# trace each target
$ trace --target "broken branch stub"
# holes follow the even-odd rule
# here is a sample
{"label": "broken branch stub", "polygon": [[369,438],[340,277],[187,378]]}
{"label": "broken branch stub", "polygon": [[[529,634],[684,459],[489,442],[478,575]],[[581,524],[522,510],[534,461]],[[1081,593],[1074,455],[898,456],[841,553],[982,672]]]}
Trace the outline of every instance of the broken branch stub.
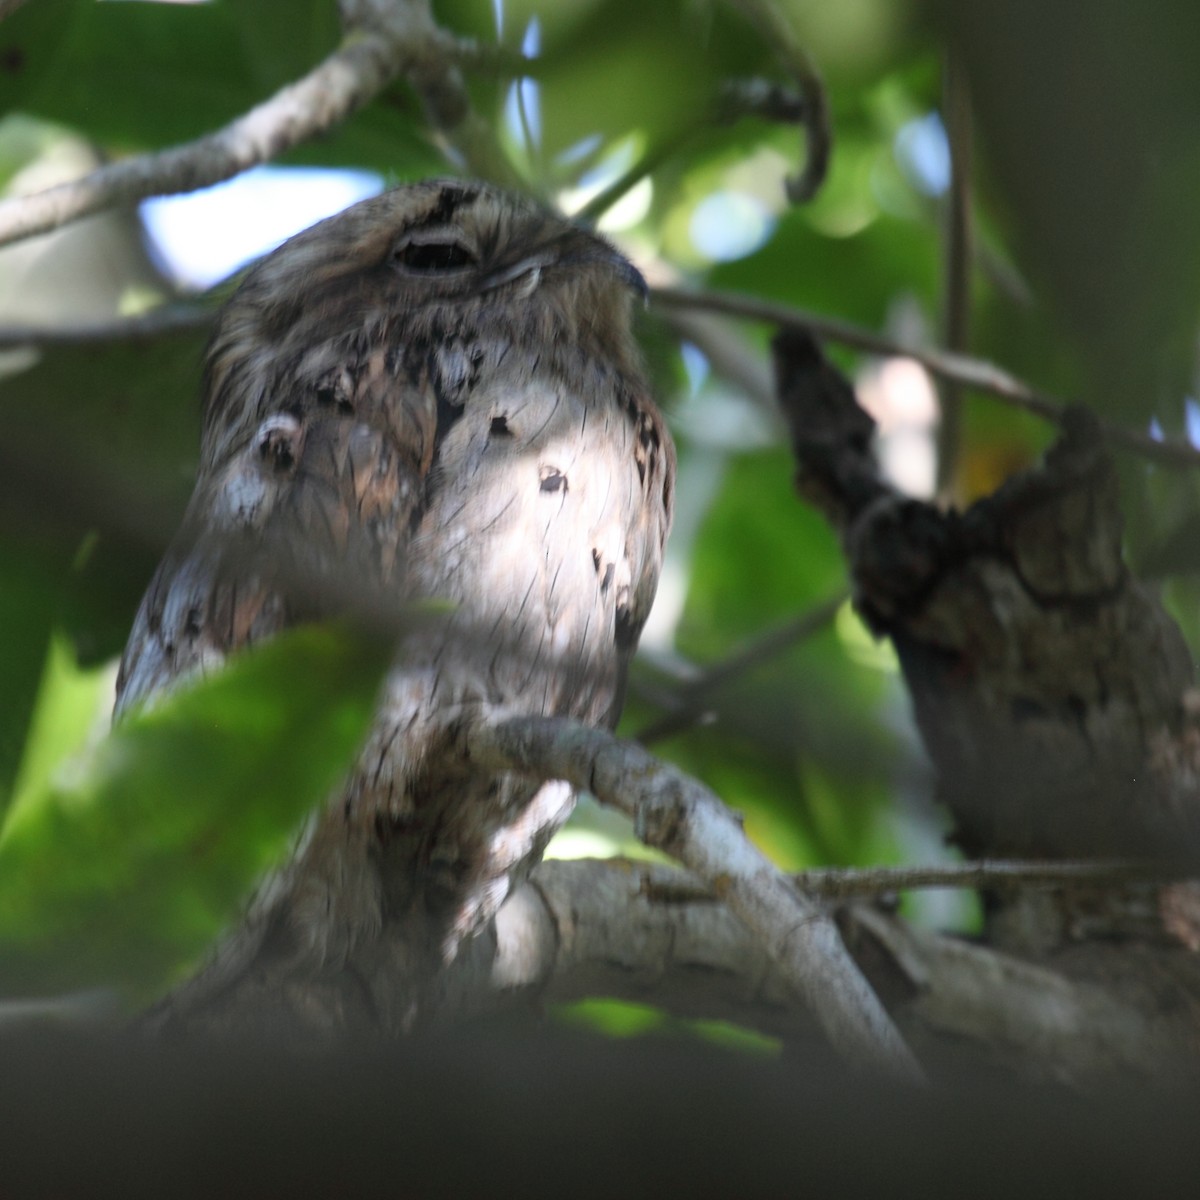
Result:
{"label": "broken branch stub", "polygon": [[959,512],[902,496],[880,478],[870,449],[873,421],[856,403],[852,388],[806,333],[788,329],[773,341],[778,394],[793,438],[800,492],[819,506],[840,533],[854,583],[856,607],[875,633],[893,640],[921,733],[937,771],[939,794],[955,818],[955,838],[970,855],[1056,857],[1136,852],[1195,853],[1200,844],[1200,806],[1196,798],[1196,739],[1183,702],[1192,682],[1191,656],[1177,627],[1155,598],[1126,568],[1120,551],[1123,528],[1116,475],[1090,412],[1075,409],[1043,464],[1013,477],[992,495]]}

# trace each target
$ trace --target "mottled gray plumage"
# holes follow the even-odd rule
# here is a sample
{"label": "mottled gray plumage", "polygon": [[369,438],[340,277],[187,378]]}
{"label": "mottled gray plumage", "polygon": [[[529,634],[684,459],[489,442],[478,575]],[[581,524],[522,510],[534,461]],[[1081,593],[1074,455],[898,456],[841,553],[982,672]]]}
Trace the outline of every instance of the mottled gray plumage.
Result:
{"label": "mottled gray plumage", "polygon": [[535,788],[514,777],[482,774],[465,760],[456,733],[466,718],[496,712],[563,715],[606,726],[616,722],[626,668],[653,599],[670,519],[674,468],[672,445],[642,377],[628,315],[641,278],[607,242],[525,201],[477,184],[437,181],[401,188],[360,204],[292,239],[253,270],[222,314],[208,356],[200,473],[183,530],[144,598],[122,664],[117,702],[120,709],[330,604],[295,588],[296,577],[385,592],[397,602],[429,597],[449,602],[444,613],[401,639],[370,738],[345,786],[316,823],[295,863],[259,899],[260,924],[313,964],[342,962],[388,922],[419,921],[446,955],[488,919],[570,810],[565,784]]}

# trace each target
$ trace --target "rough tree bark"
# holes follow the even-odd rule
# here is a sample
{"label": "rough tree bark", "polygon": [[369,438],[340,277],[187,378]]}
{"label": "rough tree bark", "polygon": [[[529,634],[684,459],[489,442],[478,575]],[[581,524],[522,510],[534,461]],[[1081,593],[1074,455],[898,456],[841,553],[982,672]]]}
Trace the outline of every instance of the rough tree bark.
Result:
{"label": "rough tree bark", "polygon": [[[841,536],[854,585],[856,606],[875,632],[893,641],[959,846],[971,857],[1017,855],[1049,859],[1132,852],[1155,857],[1169,876],[1193,870],[1200,841],[1200,807],[1196,792],[1198,735],[1189,651],[1173,621],[1122,561],[1122,523],[1116,475],[1101,438],[1087,412],[1075,411],[1042,465],[1017,476],[962,513],[903,497],[881,480],[870,451],[873,422],[855,403],[853,391],[807,334],[789,329],[773,343],[779,394],[793,437],[800,492],[824,512]],[[1131,882],[1104,888],[1084,883],[986,894],[988,946],[1021,959],[992,961],[994,986],[1025,972],[1046,970],[1045,1012],[1055,1010],[1058,981],[1100,991],[1072,1009],[1083,1034],[1094,1019],[1097,1038],[1090,1068],[1139,1065],[1148,1071],[1174,1055],[1195,1064],[1200,1041],[1200,911],[1195,884]],[[930,971],[905,968],[906,951],[924,936],[872,918],[857,926],[912,987],[912,1007],[929,1015]],[[931,1001],[944,1027],[972,1037],[969,992],[945,977],[933,988],[957,991],[957,1018],[946,992]],[[1099,1050],[1100,1007],[1126,1006],[1128,1047],[1116,1056]],[[1038,1050],[1026,1045],[1024,1066],[1035,1067]],[[872,973],[886,992],[885,970]]]}

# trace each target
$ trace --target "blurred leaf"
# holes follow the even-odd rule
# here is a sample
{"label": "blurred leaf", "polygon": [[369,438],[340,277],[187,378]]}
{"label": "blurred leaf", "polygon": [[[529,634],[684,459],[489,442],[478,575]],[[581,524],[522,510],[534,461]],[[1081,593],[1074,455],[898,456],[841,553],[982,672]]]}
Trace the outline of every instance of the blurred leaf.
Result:
{"label": "blurred leaf", "polygon": [[607,3],[522,6],[505,9],[511,16],[505,39],[519,42],[527,21],[536,15],[542,32],[543,55],[536,74],[540,87],[543,135],[547,153],[557,153],[596,133],[611,141],[637,131],[652,141],[692,126],[710,109],[725,78],[763,72],[778,74],[770,48],[763,45],[746,22],[733,17],[721,6],[700,6],[679,0],[647,4],[639,0],[611,0]]}
{"label": "blurred leaf", "polygon": [[107,721],[111,713],[113,667],[81,669],[66,639],[57,632],[51,639],[40,681],[30,729],[14,790],[15,795],[44,791],[50,784],[54,772],[67,757],[82,750],[89,734],[96,730],[99,721]]}
{"label": "blurred leaf", "polygon": [[[264,96],[284,86],[306,72],[336,48],[342,37],[336,5],[325,0],[218,0],[211,6],[218,9],[234,31],[253,73],[256,84]],[[286,36],[280,36],[281,30],[286,30]]]}
{"label": "blurred leaf", "polygon": [[661,1032],[671,1019],[663,1010],[651,1006],[617,999],[596,997],[557,1006],[554,1010],[556,1016],[567,1024],[578,1025],[595,1030],[613,1038],[624,1038],[640,1036],[654,1032]]}
{"label": "blurred leaf", "polygon": [[782,448],[737,456],[730,463],[721,493],[705,522],[695,548],[688,598],[679,636],[680,650],[702,661],[728,651],[732,640],[748,635],[781,618],[795,616],[844,585],[844,564],[836,539],[821,516],[798,501],[793,488],[794,465],[789,451]]}
{"label": "blurred leaf", "polygon": [[[851,661],[832,627],[716,691],[710,697],[712,710],[722,715],[718,723],[655,748],[700,777],[728,803],[747,814],[747,828],[779,862],[794,867],[828,861],[860,861],[867,848],[897,765],[893,740],[870,719],[888,686],[879,672]],[[687,602],[678,637],[679,650],[701,665],[728,657],[746,639],[820,604],[845,586],[844,562],[837,541],[822,517],[798,500],[793,487],[794,466],[789,451],[780,448],[732,458],[723,487],[701,530],[694,551]],[[830,780],[853,828],[834,825],[813,803],[826,804]]]}
{"label": "blurred leaf", "polygon": [[0,58],[20,65],[0,75],[1,111],[21,110],[78,128],[96,141],[131,147],[155,147],[191,138],[224,123],[262,97],[256,85],[255,73],[230,22],[228,6],[221,4],[182,5],[141,3],[97,3],[93,0],[37,0],[0,25]]}
{"label": "blurred leaf", "polygon": [[1079,6],[1062,0],[1013,0],[1004,4],[970,2],[941,5],[943,22],[966,62],[994,206],[1008,216],[1022,272],[1042,284],[1072,336],[1089,356],[1089,396],[1110,412],[1145,420],[1163,396],[1179,397],[1193,367],[1195,330],[1200,312],[1200,224],[1194,216],[1200,185],[1200,93],[1194,51],[1200,40],[1200,7],[1188,0],[1134,6],[1118,0],[1097,0],[1081,21]]}
{"label": "blurred leaf", "polygon": [[687,1019],[674,1016],[652,1006],[616,999],[597,997],[554,1006],[553,1016],[566,1025],[592,1030],[610,1038],[627,1038],[654,1035],[679,1036],[698,1039],[736,1052],[772,1056],[779,1054],[782,1043],[777,1039],[728,1021],[712,1019]]}
{"label": "blurred leaf", "polygon": [[[77,129],[93,141],[125,151],[152,150],[193,139],[220,127],[308,72],[337,48],[340,34],[334,5],[326,0],[241,0],[192,5],[71,0],[37,0],[0,24],[0,111],[24,111]],[[444,161],[422,133],[418,106],[406,112],[382,100],[357,113],[323,140],[296,148],[283,158],[286,162],[371,167],[411,179]]]}
{"label": "blurred leaf", "polygon": [[37,3],[26,3],[0,23],[0,112],[7,114],[17,109],[32,111],[31,101],[69,41],[77,22],[86,18],[85,10],[97,8],[90,0],[41,0]]}
{"label": "blurred leaf", "polygon": [[43,620],[51,611],[68,623],[82,661],[90,663],[119,652],[137,604],[162,550],[178,523],[191,488],[199,438],[199,380],[205,329],[142,340],[47,347],[34,367],[0,381],[0,404],[5,418],[0,440],[0,519],[39,543],[38,554],[56,556],[59,563],[54,599],[33,616]]}
{"label": "blurred leaf", "polygon": [[286,854],[301,819],[327,795],[365,733],[388,656],[378,645],[333,629],[309,627],[290,632],[124,721],[73,774],[63,771],[50,786],[18,798],[0,835],[0,984],[6,992],[55,991],[116,984],[130,995],[144,996],[168,982],[197,957],[233,918],[255,882]]}
{"label": "blurred leaf", "polygon": [[716,1019],[696,1019],[686,1022],[688,1031],[704,1041],[738,1052],[773,1057],[781,1052],[783,1045],[780,1039],[763,1034],[741,1025],[728,1021]]}
{"label": "blurred leaf", "polygon": [[52,452],[65,442],[68,449],[87,447],[87,458],[111,464],[123,472],[134,470],[163,489],[173,487],[186,498],[198,454],[200,381],[203,349],[209,332],[205,327],[158,335],[152,338],[46,346],[34,367],[0,380],[0,400],[7,425],[18,425]]}
{"label": "blurred leaf", "polygon": [[[715,267],[709,277],[712,286],[745,292],[856,321],[878,329],[884,328],[890,305],[905,292],[919,296],[931,311],[937,294],[939,265],[935,229],[885,214],[876,215],[864,205],[860,219],[866,221],[857,232],[832,238],[813,226],[813,216],[799,209],[786,212],[768,242],[751,256]],[[833,171],[834,191],[828,207],[836,203],[838,166]]]}

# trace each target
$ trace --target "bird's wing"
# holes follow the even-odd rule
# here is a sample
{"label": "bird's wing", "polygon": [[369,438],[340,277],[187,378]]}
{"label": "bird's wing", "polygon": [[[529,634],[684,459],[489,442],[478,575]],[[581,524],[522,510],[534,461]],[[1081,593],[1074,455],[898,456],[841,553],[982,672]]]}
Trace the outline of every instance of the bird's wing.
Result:
{"label": "bird's wing", "polygon": [[627,401],[628,411],[633,430],[633,454],[643,498],[627,542],[632,587],[627,608],[617,614],[619,641],[631,654],[653,604],[673,514],[676,463],[674,445],[660,413],[648,396],[633,392]]}
{"label": "bird's wing", "polygon": [[341,366],[334,381],[287,380],[259,402],[241,437],[225,440],[219,458],[205,458],[182,531],[160,565],[141,604],[118,674],[117,713],[186,675],[211,669],[234,651],[311,615],[402,600],[405,547],[424,497],[436,436],[437,400],[426,376],[416,378],[380,353]]}

